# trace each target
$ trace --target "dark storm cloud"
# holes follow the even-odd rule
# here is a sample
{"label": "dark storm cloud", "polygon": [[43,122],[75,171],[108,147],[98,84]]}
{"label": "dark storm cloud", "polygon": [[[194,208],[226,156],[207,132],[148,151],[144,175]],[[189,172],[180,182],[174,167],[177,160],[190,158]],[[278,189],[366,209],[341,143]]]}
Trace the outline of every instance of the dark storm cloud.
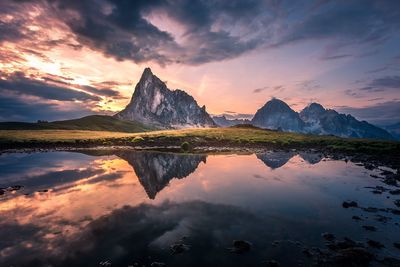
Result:
{"label": "dark storm cloud", "polygon": [[9,41],[13,42],[18,40],[24,38],[25,35],[20,31],[21,27],[24,23],[20,21],[16,22],[11,22],[13,23],[2,21],[0,19],[0,42],[5,41]]}
{"label": "dark storm cloud", "polygon": [[[331,60],[353,56],[344,49],[350,45],[377,45],[389,39],[400,27],[400,1],[372,1],[363,0],[341,1],[319,1],[317,5],[312,1],[294,1],[255,0],[245,1],[235,0],[229,1],[173,0],[140,0],[136,1],[120,0],[105,0],[67,1],[55,0],[37,1],[3,1],[0,5],[3,14],[12,14],[17,18],[9,21],[0,20],[0,38],[15,40],[22,38],[40,39],[40,46],[49,48],[63,44],[79,48],[86,46],[120,60],[130,60],[137,62],[155,61],[162,65],[178,62],[178,63],[194,65],[234,58],[255,49],[264,47],[278,47],[300,41],[327,39],[332,41],[328,50],[321,58],[325,60]],[[69,39],[47,40],[37,32],[30,32],[28,25],[30,20],[22,15],[30,6],[43,10],[49,17],[46,23],[52,20],[58,20],[65,24],[79,43],[74,45]],[[182,36],[176,36],[176,29],[169,30],[152,23],[151,15],[162,15],[173,21],[182,28]],[[358,56],[366,55],[372,50],[363,48]]]}
{"label": "dark storm cloud", "polygon": [[109,88],[105,88],[101,89],[91,86],[86,85],[84,86],[80,86],[80,88],[87,92],[95,94],[109,97],[113,97],[114,99],[118,98],[122,98],[122,97],[119,92]]}
{"label": "dark storm cloud", "polygon": [[338,38],[344,41],[357,41],[358,43],[373,42],[379,42],[385,40],[391,32],[397,31],[400,23],[400,2],[395,0],[391,1],[376,1],[354,0],[352,1],[326,1],[317,8],[308,13],[299,23],[293,24],[288,33],[279,43],[283,44],[285,43],[309,39]]}
{"label": "dark storm cloud", "polygon": [[65,76],[56,75],[47,73],[36,77],[41,79],[52,84],[56,84],[58,86],[65,87],[65,86],[83,90],[84,91],[99,96],[113,97],[115,99],[119,99],[123,98],[120,93],[120,92],[112,89],[109,87],[121,85],[121,83],[115,82],[99,82],[92,85],[82,85],[70,83],[74,80],[73,79]]}
{"label": "dark storm cloud", "polygon": [[70,88],[53,85],[51,85],[42,81],[30,79],[24,76],[23,73],[17,72],[9,75],[6,80],[0,79],[0,91],[10,91],[14,93],[29,95],[40,97],[44,99],[64,101],[73,101],[77,100],[82,101],[97,101],[102,100],[97,96],[88,94],[84,92],[71,89]]}
{"label": "dark storm cloud", "polygon": [[58,105],[50,103],[35,102],[29,101],[12,96],[2,96],[0,93],[0,121],[24,121],[29,122],[46,119],[51,121],[71,118],[75,118],[80,117],[94,113],[87,108],[88,107],[82,106],[76,106],[73,110],[69,110],[61,109]]}
{"label": "dark storm cloud", "polygon": [[[111,0],[109,1],[60,1],[52,5],[61,13],[65,10],[71,10],[79,15],[67,20],[67,16],[62,16],[73,33],[77,35],[79,42],[84,44],[94,49],[100,50],[105,54],[114,57],[119,60],[128,59],[138,62],[153,60],[161,64],[180,62],[188,64],[198,64],[235,57],[258,46],[262,41],[258,38],[253,38],[249,40],[245,40],[222,29],[216,30],[211,29],[219,18],[225,17],[231,22],[249,20],[256,14],[262,16],[262,1],[232,1],[228,3],[221,1],[212,2],[202,1],[182,1],[178,2],[170,1],[121,1]],[[152,12],[164,13],[185,27],[185,37],[188,43],[180,45],[171,34],[158,28],[144,17]]]}
{"label": "dark storm cloud", "polygon": [[368,121],[368,122],[379,125],[386,125],[400,121],[400,101],[388,101],[386,102],[378,103],[374,105],[359,108],[347,107],[348,106],[342,107],[338,107],[337,110],[346,114],[350,114],[359,119]]}

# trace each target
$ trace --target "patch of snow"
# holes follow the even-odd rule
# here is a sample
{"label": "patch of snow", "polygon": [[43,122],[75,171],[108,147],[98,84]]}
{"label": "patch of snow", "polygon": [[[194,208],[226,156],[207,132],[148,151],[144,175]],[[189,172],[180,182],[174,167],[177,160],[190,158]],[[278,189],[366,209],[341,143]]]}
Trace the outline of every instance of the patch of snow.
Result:
{"label": "patch of snow", "polygon": [[145,81],[144,88],[147,88],[148,86],[151,81],[151,77],[148,77]]}
{"label": "patch of snow", "polygon": [[151,112],[154,113],[155,113],[157,108],[163,99],[163,95],[161,94],[159,90],[156,90],[153,100],[151,108]]}

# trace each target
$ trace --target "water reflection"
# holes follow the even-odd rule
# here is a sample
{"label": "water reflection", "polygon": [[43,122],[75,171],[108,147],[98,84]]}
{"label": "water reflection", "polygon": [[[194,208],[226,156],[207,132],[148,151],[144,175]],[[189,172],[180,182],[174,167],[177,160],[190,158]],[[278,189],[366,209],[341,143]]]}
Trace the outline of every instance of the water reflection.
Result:
{"label": "water reflection", "polygon": [[[0,266],[98,266],[99,262],[109,260],[116,266],[127,266],[136,261],[147,266],[154,261],[166,262],[168,266],[259,266],[266,259],[278,259],[283,266],[295,266],[299,259],[308,264],[300,246],[324,246],[320,233],[329,232],[359,240],[373,239],[384,243],[386,247],[383,251],[387,255],[395,255],[396,249],[391,245],[400,238],[398,230],[399,216],[383,214],[392,218],[385,223],[377,221],[375,217],[359,209],[343,209],[341,203],[345,200],[354,200],[366,207],[395,208],[391,199],[387,199],[388,193],[372,194],[365,187],[383,186],[380,181],[370,177],[371,172],[350,162],[326,160],[319,153],[271,152],[255,155],[193,155],[150,152],[116,151],[88,151],[84,153],[57,152],[33,154],[12,154],[0,156],[1,174],[0,187],[19,185],[25,186],[21,190],[5,193],[0,199]],[[234,239],[250,240],[255,248],[248,254],[234,255],[226,251]],[[170,256],[169,246],[185,235],[191,248],[186,254]],[[377,232],[366,233],[362,225],[373,225],[378,228]],[[357,223],[350,218],[356,214],[364,220]],[[281,240],[279,247],[270,245],[275,240]]]}
{"label": "water reflection", "polygon": [[296,153],[292,152],[288,152],[280,151],[279,152],[269,151],[269,152],[257,154],[257,158],[261,160],[266,165],[272,169],[280,168],[281,167],[287,163]]}
{"label": "water reflection", "polygon": [[178,154],[154,152],[142,152],[123,151],[115,153],[117,156],[127,161],[133,168],[140,182],[150,199],[154,199],[159,191],[161,191],[164,187],[168,185],[171,179],[176,178],[180,179],[186,177],[197,169],[198,165],[202,162],[206,163],[206,155],[188,154]]}
{"label": "water reflection", "polygon": [[323,155],[321,153],[305,152],[299,152],[300,157],[301,157],[310,164],[316,164],[320,162],[323,158]]}
{"label": "water reflection", "polygon": [[285,151],[267,151],[269,152],[261,153],[257,154],[257,158],[261,160],[266,165],[272,169],[276,169],[281,167],[285,165],[288,161],[296,155],[298,155],[310,164],[314,164],[318,163],[323,159],[323,155],[321,153],[305,152],[298,152],[289,151],[291,152]]}

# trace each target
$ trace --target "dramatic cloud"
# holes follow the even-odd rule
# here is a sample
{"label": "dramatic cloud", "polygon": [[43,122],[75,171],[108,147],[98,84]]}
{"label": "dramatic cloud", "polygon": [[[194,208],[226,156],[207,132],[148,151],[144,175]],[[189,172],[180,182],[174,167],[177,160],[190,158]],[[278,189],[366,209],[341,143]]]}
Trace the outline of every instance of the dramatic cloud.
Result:
{"label": "dramatic cloud", "polygon": [[371,123],[378,125],[386,125],[390,124],[394,122],[400,122],[400,101],[387,101],[389,102],[384,102],[369,106],[359,108],[349,107],[338,107],[337,110],[347,114],[351,114],[357,118],[363,120],[365,120]]}
{"label": "dramatic cloud", "polygon": [[[100,0],[74,1],[63,1],[33,1],[2,4],[4,12],[13,16],[0,22],[0,31],[6,40],[18,40],[32,35],[41,40],[40,33],[28,26],[32,18],[21,15],[25,9],[32,7],[43,13],[51,14],[47,21],[54,20],[64,23],[76,37],[77,45],[66,37],[40,42],[45,46],[51,47],[66,43],[79,47],[83,45],[102,52],[119,60],[127,59],[136,62],[156,61],[160,64],[179,63],[195,65],[232,58],[261,47],[276,47],[299,41],[328,38],[335,41],[334,49],[330,48],[332,54],[322,56],[325,60],[337,59],[352,56],[336,52],[350,44],[377,44],[387,39],[388,35],[397,30],[400,24],[398,13],[399,5],[398,1],[388,1],[380,3],[375,1],[352,1],[344,3],[327,1],[315,6],[312,2],[296,3],[281,1],[263,1],[259,0],[245,1],[195,1],[183,0],[178,2],[166,0],[134,1]],[[294,15],[292,9],[297,11]]]}
{"label": "dramatic cloud", "polygon": [[[99,261],[111,259],[114,266],[128,266],[134,261],[138,261],[147,266],[156,259],[161,262],[167,262],[169,266],[174,266],[183,261],[185,256],[171,257],[169,247],[186,235],[189,243],[197,245],[191,248],[189,265],[202,266],[222,265],[236,263],[257,265],[263,256],[263,250],[254,250],[252,259],[235,257],[225,249],[230,246],[233,239],[244,236],[261,247],[267,246],[272,242],[274,235],[267,231],[263,236],[258,233],[265,231],[265,225],[269,225],[279,232],[282,226],[286,227],[291,223],[286,220],[278,220],[271,216],[260,217],[253,213],[234,206],[196,201],[181,203],[164,202],[158,205],[144,204],[136,206],[125,206],[90,222],[77,233],[66,238],[61,235],[52,239],[44,238],[46,234],[50,235],[52,230],[35,224],[14,224],[13,226],[4,219],[0,221],[1,226],[0,233],[7,238],[9,231],[17,233],[17,238],[10,238],[6,240],[28,240],[32,245],[29,249],[21,242],[6,241],[0,244],[0,249],[10,248],[9,253],[0,259],[0,263],[6,267],[13,264],[22,265],[28,265],[32,262],[40,266],[46,265],[59,266],[85,266],[98,265]],[[142,255],[158,255],[155,259],[146,257]],[[64,219],[61,223],[68,224],[74,223]],[[51,244],[52,250],[47,249]],[[241,230],[238,234],[238,226]]]}
{"label": "dramatic cloud", "polygon": [[52,103],[48,103],[39,101],[35,101],[18,98],[14,96],[2,96],[0,93],[0,121],[23,121],[30,122],[40,120],[50,120],[48,121],[67,119],[73,118],[77,118],[88,115],[93,114],[93,111],[83,105],[75,104],[67,108],[63,106]]}
{"label": "dramatic cloud", "polygon": [[14,73],[8,76],[6,80],[0,80],[0,92],[7,90],[11,91],[15,93],[30,95],[40,97],[46,99],[64,101],[73,101],[77,100],[82,101],[98,101],[101,99],[97,96],[88,94],[84,92],[71,89],[64,87],[50,85],[44,82],[34,80],[24,77],[23,73]]}
{"label": "dramatic cloud", "polygon": [[[127,59],[137,62],[142,62],[153,60],[161,64],[175,63],[198,64],[235,57],[245,52],[255,48],[262,43],[262,37],[241,36],[243,32],[236,34],[227,30],[225,26],[232,23],[240,27],[249,22],[256,17],[260,19],[265,13],[266,6],[260,1],[231,1],[228,5],[222,1],[213,2],[201,1],[181,1],[177,3],[173,1],[91,1],[73,2],[57,1],[52,5],[77,37],[80,43],[102,52],[107,55],[112,56],[120,60]],[[160,25],[155,17],[162,17],[176,25],[165,29]],[[183,28],[179,34],[175,33],[176,28]]]}
{"label": "dramatic cloud", "polygon": [[319,39],[326,38],[335,39],[339,41],[335,46],[346,45],[356,40],[357,44],[373,43],[378,43],[385,40],[390,34],[398,30],[400,23],[399,11],[400,9],[400,2],[396,1],[384,1],[384,2],[357,0],[343,2],[333,1],[320,1],[320,5],[316,6],[309,11],[303,20],[293,24],[284,38],[278,43],[280,44],[309,39]]}
{"label": "dramatic cloud", "polygon": [[[396,49],[399,45],[400,19],[400,2],[395,0],[382,1],[366,0],[333,1],[243,0],[224,1],[182,0],[87,0],[83,1],[44,0],[0,1],[0,68],[9,75],[0,79],[0,94],[4,97],[15,96],[17,102],[21,100],[18,95],[39,97],[45,100],[65,102],[69,105],[73,102],[85,102],[93,112],[104,111],[115,112],[123,108],[132,91],[139,71],[146,65],[157,68],[157,74],[174,85],[183,85],[215,114],[229,108],[245,114],[255,112],[254,107],[263,103],[257,97],[268,92],[282,99],[291,98],[290,106],[295,106],[304,101],[304,93],[311,93],[328,106],[334,106],[332,99],[342,98],[343,104],[361,106],[366,104],[366,99],[375,98],[384,92],[384,101],[389,101],[399,88],[398,74],[400,57]],[[214,86],[227,100],[222,103],[213,100],[215,95],[209,96],[205,93],[196,95],[192,92],[203,92]],[[349,87],[351,77],[366,80],[359,88]],[[365,77],[379,74],[381,78]],[[240,69],[242,76],[232,69]],[[54,103],[40,103],[53,107]],[[303,84],[292,84],[303,79]],[[328,96],[325,92],[331,92],[333,97]],[[182,66],[186,67],[184,76]]]}

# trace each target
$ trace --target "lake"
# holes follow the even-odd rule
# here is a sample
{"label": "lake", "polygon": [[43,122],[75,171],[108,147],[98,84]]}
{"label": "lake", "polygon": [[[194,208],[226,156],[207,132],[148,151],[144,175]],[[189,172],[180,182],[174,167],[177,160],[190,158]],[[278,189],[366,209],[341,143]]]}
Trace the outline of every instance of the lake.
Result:
{"label": "lake", "polygon": [[[396,172],[383,166],[373,170],[347,160],[334,160],[317,153],[272,151],[256,154],[184,154],[121,150],[107,151],[91,150],[76,152],[13,153],[0,154],[0,266],[279,266],[310,266],[320,260],[331,260],[330,248],[345,240],[352,240],[379,259],[371,262],[372,266],[382,266],[384,257],[398,257],[400,251],[395,244],[400,242],[400,217],[395,201],[400,198],[396,186],[382,183],[382,173]],[[244,248],[233,244],[234,240],[244,241]],[[329,255],[323,256],[325,249]]]}

